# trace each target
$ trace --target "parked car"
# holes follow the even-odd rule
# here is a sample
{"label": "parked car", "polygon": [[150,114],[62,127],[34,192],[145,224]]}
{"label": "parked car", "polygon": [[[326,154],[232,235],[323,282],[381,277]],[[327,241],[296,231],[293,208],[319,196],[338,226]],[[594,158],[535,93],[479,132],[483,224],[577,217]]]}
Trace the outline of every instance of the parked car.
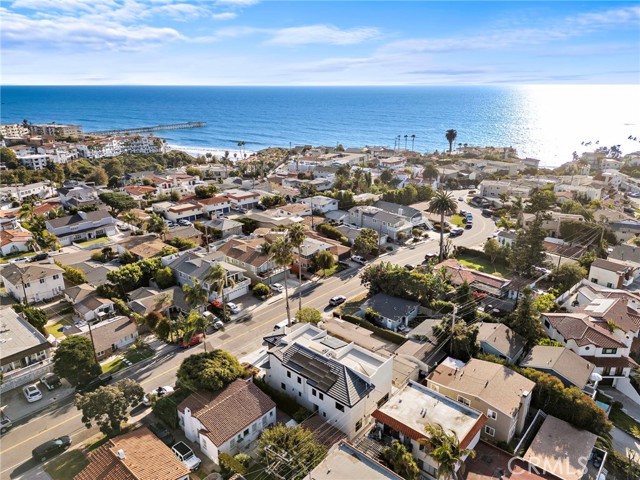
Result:
{"label": "parked car", "polygon": [[125,223],[117,223],[116,225],[118,229],[122,231],[126,231],[129,230],[129,225]]}
{"label": "parked car", "polygon": [[108,384],[112,379],[112,373],[104,373],[94,378],[85,384],[77,386],[76,389],[79,393],[84,393],[89,392],[95,390],[100,387]]}
{"label": "parked car", "polygon": [[462,196],[460,196],[459,198],[458,196],[458,201],[464,202],[465,200],[466,199]]}
{"label": "parked car", "polygon": [[260,203],[259,202],[256,206],[259,210],[263,211],[267,210],[267,207],[264,205]]}
{"label": "parked car", "polygon": [[31,257],[29,261],[31,262],[35,262],[44,260],[48,258],[49,257],[49,253],[45,252],[41,252]]}
{"label": "parked car", "polygon": [[36,384],[28,385],[23,388],[23,393],[26,399],[30,403],[32,403],[42,399],[42,393],[38,388]]}
{"label": "parked car", "polygon": [[470,219],[469,222],[468,220],[466,224],[465,222],[465,229],[471,229],[473,227],[473,223]]}
{"label": "parked car", "polygon": [[404,268],[407,270],[411,271],[415,269],[415,265],[411,264],[406,264],[405,263]]}
{"label": "parked car", "polygon": [[157,422],[150,425],[149,424],[149,428],[165,445],[170,446],[174,444],[175,440],[171,432],[160,422]]}
{"label": "parked car", "polygon": [[49,390],[52,390],[60,386],[61,386],[61,382],[58,376],[53,373],[48,373],[46,374],[40,378],[41,383]]}
{"label": "parked car", "polygon": [[241,311],[240,307],[236,304],[232,302],[227,302],[227,306],[231,313],[236,314],[240,312]]}
{"label": "parked car", "polygon": [[451,230],[449,236],[451,237],[455,237],[463,235],[464,229],[457,227],[452,229]]}
{"label": "parked car", "polygon": [[172,450],[176,456],[189,470],[194,471],[198,469],[201,463],[201,460],[194,453],[189,446],[182,442],[177,442],[172,448]]}
{"label": "parked car", "polygon": [[3,434],[10,429],[13,425],[11,420],[8,416],[7,417],[1,409],[0,412],[0,434]]}
{"label": "parked car", "polygon": [[271,289],[279,293],[285,292],[284,291],[284,286],[278,283],[273,283],[275,284],[271,284]]}
{"label": "parked car", "polygon": [[625,213],[632,214],[632,215],[635,214],[635,210],[633,208],[629,207],[624,207],[623,210]]}
{"label": "parked car", "polygon": [[[274,325],[274,329],[272,330],[279,330],[284,328],[288,326],[289,324],[289,320],[287,319],[285,319],[281,321]],[[292,319],[291,323],[292,325],[297,322],[294,320],[296,319]]]}
{"label": "parked car", "polygon": [[9,264],[15,264],[27,262],[29,259],[26,257],[19,257],[9,261]]}
{"label": "parked car", "polygon": [[219,330],[224,327],[224,323],[222,320],[218,319],[219,320],[214,321],[212,325],[212,326],[215,330]]}
{"label": "parked car", "polygon": [[143,396],[142,403],[147,406],[151,404],[150,396],[155,395],[158,399],[166,395],[170,394],[174,392],[174,388],[170,386],[161,386],[148,393]]}
{"label": "parked car", "polygon": [[37,461],[43,462],[48,458],[67,450],[71,446],[72,440],[70,436],[65,435],[46,442],[32,450],[32,457]]}
{"label": "parked car", "polygon": [[181,219],[177,221],[180,226],[191,226],[193,225],[191,221],[184,219]]}
{"label": "parked car", "polygon": [[493,216],[493,210],[489,209],[483,209],[481,213],[483,215],[481,216],[487,217],[489,218]]}
{"label": "parked car", "polygon": [[428,261],[432,260],[437,259],[439,258],[438,254],[434,253],[429,253],[424,256],[425,260]]}
{"label": "parked car", "polygon": [[342,295],[338,295],[331,298],[329,302],[330,305],[335,306],[339,305],[345,302],[346,301],[346,297]]}
{"label": "parked car", "polygon": [[358,263],[362,265],[366,265],[367,262],[366,261],[362,256],[352,256],[351,259],[354,262]]}
{"label": "parked car", "polygon": [[188,341],[184,339],[183,340],[181,344],[181,348],[189,348],[197,345],[203,342],[204,335],[201,333],[192,336]]}

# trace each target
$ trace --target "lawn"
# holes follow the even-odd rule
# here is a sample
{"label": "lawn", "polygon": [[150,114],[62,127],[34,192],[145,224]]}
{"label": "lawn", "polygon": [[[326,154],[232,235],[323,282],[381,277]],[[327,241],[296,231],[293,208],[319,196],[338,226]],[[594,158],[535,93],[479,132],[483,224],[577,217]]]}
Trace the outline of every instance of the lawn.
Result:
{"label": "lawn", "polygon": [[498,276],[506,277],[509,273],[505,265],[497,262],[492,265],[489,260],[479,256],[473,256],[466,253],[458,256],[456,258],[461,264],[468,268],[474,269],[482,272],[492,274]]}
{"label": "lawn", "polygon": [[[72,316],[73,308],[71,305],[64,304],[60,304],[55,307],[46,310],[47,317],[49,318],[49,322],[53,322],[45,326],[45,331],[57,338],[63,336],[63,332],[58,331],[59,328],[66,325],[73,325],[73,320]],[[57,312],[55,309],[62,306]]]}
{"label": "lawn", "polygon": [[609,415],[610,420],[619,428],[629,433],[640,440],[640,424],[621,410],[620,408],[613,406]]}
{"label": "lawn", "polygon": [[74,477],[83,469],[88,465],[88,461],[85,455],[79,450],[71,450],[62,454],[51,461],[44,467],[45,472],[51,476],[55,480],[67,480]]}
{"label": "lawn", "polygon": [[0,264],[4,264],[8,263],[11,259],[22,257],[30,257],[35,255],[41,252],[16,252],[18,253],[11,254],[0,258]]}
{"label": "lawn", "polygon": [[322,277],[329,277],[345,269],[346,268],[342,265],[338,263],[337,262],[334,266],[328,269],[324,270],[317,270],[316,274]]}
{"label": "lawn", "polygon": [[95,239],[83,242],[77,242],[76,245],[80,247],[85,247],[104,243],[108,243],[112,241],[110,238],[106,237],[101,237]]}
{"label": "lawn", "polygon": [[463,221],[464,220],[462,216],[455,214],[457,215],[453,215],[449,221],[450,223],[459,227],[463,227],[464,229],[464,225],[465,225]]}
{"label": "lawn", "polygon": [[[134,349],[126,352],[124,356],[132,365],[150,357],[155,353],[149,349],[139,350],[141,349]],[[121,357],[118,357],[102,365],[102,369],[103,373],[108,373],[106,372],[114,373],[120,370],[129,366]]]}

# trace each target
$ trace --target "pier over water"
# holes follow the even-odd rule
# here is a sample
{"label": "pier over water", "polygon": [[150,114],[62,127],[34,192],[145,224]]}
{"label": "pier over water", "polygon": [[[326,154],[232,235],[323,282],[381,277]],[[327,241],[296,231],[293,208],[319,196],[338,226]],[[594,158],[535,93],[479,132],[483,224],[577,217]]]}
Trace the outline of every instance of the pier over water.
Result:
{"label": "pier over water", "polygon": [[201,128],[206,126],[206,122],[187,122],[185,123],[181,123],[134,128],[109,130],[93,132],[87,133],[90,135],[97,135],[106,136],[121,135],[145,133],[166,130],[184,129],[193,128]]}

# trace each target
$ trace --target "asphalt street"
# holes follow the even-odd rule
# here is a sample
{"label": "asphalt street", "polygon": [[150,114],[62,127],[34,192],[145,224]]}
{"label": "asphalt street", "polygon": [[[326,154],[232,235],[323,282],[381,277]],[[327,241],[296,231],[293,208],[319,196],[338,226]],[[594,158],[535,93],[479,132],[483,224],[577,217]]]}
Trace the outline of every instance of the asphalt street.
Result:
{"label": "asphalt street", "polygon": [[[31,419],[26,423],[16,426],[0,439],[0,478],[30,478],[27,473],[37,465],[31,458],[31,450],[45,441],[64,435],[70,435],[74,443],[78,444],[97,433],[98,428],[87,429],[81,421],[81,413],[74,407],[72,398],[56,408]],[[235,354],[242,362],[244,357],[256,358],[267,351],[261,339],[273,330],[273,325],[286,318],[284,295],[279,294],[254,310],[250,319],[227,325],[225,329],[208,336],[207,348],[220,348]],[[172,346],[164,347],[153,362],[141,368],[128,371],[126,376],[140,382],[147,392],[161,386],[175,384],[177,368],[185,357],[203,351],[204,344],[187,350]],[[330,311],[328,300],[338,294],[351,297],[365,292],[358,275],[360,268],[354,266],[330,278],[303,287],[303,307],[316,307],[327,315]],[[455,244],[469,247],[480,246],[495,230],[494,222],[480,215],[480,210],[458,201],[460,208],[474,212],[474,227],[451,241]],[[375,261],[389,261],[401,265],[422,263],[425,254],[438,252],[438,236],[436,232],[430,232],[431,239],[413,248],[402,248]],[[132,421],[139,420],[151,411],[147,408],[135,407],[132,412]],[[290,299],[292,313],[297,310],[297,297],[292,295]],[[426,204],[413,205],[422,210],[426,209]],[[457,199],[460,192],[453,192]],[[115,379],[122,378],[116,375]]]}

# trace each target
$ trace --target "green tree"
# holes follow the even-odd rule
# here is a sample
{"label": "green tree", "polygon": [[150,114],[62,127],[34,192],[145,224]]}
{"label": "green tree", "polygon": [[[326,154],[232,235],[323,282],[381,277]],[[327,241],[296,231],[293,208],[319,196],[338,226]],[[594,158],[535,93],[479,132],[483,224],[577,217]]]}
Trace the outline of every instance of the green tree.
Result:
{"label": "green tree", "polygon": [[195,279],[192,286],[185,283],[182,288],[185,295],[185,300],[190,307],[201,312],[208,301],[209,295],[207,288],[196,279]]}
{"label": "green tree", "polygon": [[429,164],[424,165],[422,174],[424,182],[430,182],[438,178],[439,174],[439,172],[437,166],[433,164],[429,163]]}
{"label": "green tree", "polygon": [[467,456],[472,459],[476,457],[474,449],[466,449],[462,447],[456,434],[452,429],[448,432],[439,424],[426,424],[425,429],[428,438],[418,441],[427,447],[428,454],[438,463],[437,475],[439,479],[448,480],[453,479],[457,470],[460,466],[462,462]]}
{"label": "green tree", "polygon": [[166,233],[168,229],[167,225],[162,217],[158,214],[153,213],[147,223],[147,231],[151,233],[155,233],[162,236]]}
{"label": "green tree", "polygon": [[107,278],[112,284],[120,286],[124,291],[129,292],[141,286],[143,282],[143,272],[137,261],[136,263],[132,263],[111,271],[107,273]]}
{"label": "green tree", "polygon": [[446,131],[445,136],[447,140],[449,143],[449,153],[453,152],[452,151],[452,146],[454,142],[457,137],[457,131],[454,129],[450,129]]}
{"label": "green tree", "polygon": [[522,336],[526,341],[527,348],[534,346],[539,338],[541,338],[544,334],[539,318],[539,314],[534,307],[534,294],[531,288],[527,287],[522,291],[518,300],[518,306],[513,314],[509,325],[514,331]]}
{"label": "green tree", "polygon": [[532,268],[538,266],[543,266],[547,263],[544,245],[544,240],[546,233],[542,227],[543,215],[537,214],[528,229],[519,231],[511,249],[508,259],[509,264],[515,273],[522,275],[526,275],[530,274]]}
{"label": "green tree", "polygon": [[271,247],[271,255],[275,263],[284,269],[284,277],[285,297],[287,317],[290,327],[292,320],[289,301],[288,286],[288,274],[290,266],[294,259],[293,247],[289,239],[283,236],[281,236],[274,241]]}
{"label": "green tree", "polygon": [[114,193],[107,192],[99,194],[100,200],[110,207],[113,217],[118,217],[122,212],[133,209],[137,206],[137,202],[129,194],[123,193]]}
{"label": "green tree", "polygon": [[18,214],[18,218],[24,220],[25,218],[28,222],[32,221],[35,214],[35,208],[34,204],[30,202],[26,202],[21,204],[19,213]]}
{"label": "green tree", "polygon": [[440,237],[439,260],[441,262],[443,261],[444,245],[444,221],[445,215],[454,215],[457,211],[457,203],[451,194],[442,190],[438,190],[434,195],[429,204],[428,211],[440,215]]}
{"label": "green tree", "polygon": [[391,169],[383,169],[383,170],[379,177],[381,182],[386,185],[390,185],[391,184],[394,177],[392,172]]}
{"label": "green tree", "polygon": [[220,263],[216,263],[213,267],[210,268],[205,276],[204,281],[210,285],[210,292],[216,292],[217,298],[221,299],[223,306],[223,315],[227,315],[226,300],[227,297],[224,292],[227,288],[235,288],[235,281],[229,276],[227,271]]}
{"label": "green tree", "polygon": [[323,320],[321,312],[317,308],[307,307],[299,310],[298,311],[295,316],[296,320],[301,323],[311,323],[315,325],[319,323]]}
{"label": "green tree", "polygon": [[235,380],[244,374],[244,370],[235,356],[225,351],[216,349],[210,352],[190,355],[184,359],[177,372],[177,378],[180,385],[184,386],[193,391],[205,390],[214,392],[222,389]]}
{"label": "green tree", "polygon": [[202,333],[204,338],[204,352],[207,353],[207,346],[206,329],[211,325],[208,315],[204,315],[196,310],[192,310],[183,322],[184,338],[183,336],[185,342],[189,342],[194,335],[198,333]]}
{"label": "green tree", "polygon": [[296,223],[289,227],[287,235],[292,247],[297,249],[298,259],[298,275],[299,279],[298,294],[298,310],[302,310],[302,291],[301,287],[302,283],[302,271],[301,252],[301,248],[306,238],[304,223]]}
{"label": "green tree", "polygon": [[48,320],[46,312],[40,308],[25,306],[22,310],[22,312],[30,324],[39,331],[44,334],[45,332],[44,328]]}
{"label": "green tree", "polygon": [[0,150],[0,163],[6,166],[8,170],[18,169],[19,164],[15,152],[9,148],[3,146]]}
{"label": "green tree", "polygon": [[375,230],[368,228],[363,228],[354,240],[352,250],[356,255],[369,256],[376,255],[379,249],[379,235]]}
{"label": "green tree", "polygon": [[553,281],[560,294],[563,293],[583,279],[587,277],[587,270],[578,264],[568,262],[561,265],[553,270]]}
{"label": "green tree", "polygon": [[65,378],[74,385],[83,384],[101,373],[101,369],[96,360],[96,357],[91,340],[87,337],[76,335],[68,337],[61,342],[55,352],[53,357],[54,365],[54,372],[60,377]]}
{"label": "green tree", "polygon": [[553,190],[545,189],[534,189],[530,196],[528,200],[528,205],[525,210],[529,213],[536,213],[545,212],[551,208],[556,202],[556,198]]}
{"label": "green tree", "polygon": [[102,433],[107,436],[114,436],[121,432],[122,423],[128,419],[127,413],[129,408],[140,403],[144,395],[144,390],[136,381],[127,378],[119,381],[113,385],[104,386],[92,392],[82,395],[76,394],[75,404],[78,410],[82,411],[82,420],[86,427],[90,429],[94,422],[98,425]]}
{"label": "green tree", "polygon": [[87,278],[85,274],[82,270],[62,264],[56,260],[56,265],[60,266],[64,271],[63,275],[65,279],[72,283],[76,285],[81,285],[79,284],[87,283]]}
{"label": "green tree", "polygon": [[253,288],[253,292],[256,296],[261,297],[269,295],[270,292],[270,288],[266,285],[262,283],[257,283]]}
{"label": "green tree", "polygon": [[157,270],[154,276],[156,283],[160,289],[165,289],[171,286],[175,285],[175,280],[173,272],[169,266],[167,266]]}
{"label": "green tree", "polygon": [[441,322],[433,327],[433,331],[434,335],[443,341],[450,338],[447,348],[448,353],[453,357],[465,362],[476,355],[480,349],[479,343],[477,339],[479,331],[476,324],[467,325],[466,323],[458,321],[453,328],[453,334],[451,330],[451,321],[445,317]]}
{"label": "green tree", "polygon": [[[274,466],[278,477],[290,480],[301,480],[322,461],[326,454],[325,447],[318,443],[313,433],[302,426],[290,427],[280,424],[276,425],[265,430],[258,440],[258,457],[261,463]],[[286,455],[290,461],[283,462],[279,459]]]}
{"label": "green tree", "polygon": [[209,185],[203,185],[195,187],[194,192],[197,198],[203,199],[212,197],[220,191],[217,186],[211,184]]}
{"label": "green tree", "polygon": [[88,182],[92,182],[96,185],[106,185],[108,181],[108,176],[103,167],[97,167],[84,179]]}
{"label": "green tree", "polygon": [[401,443],[397,440],[393,440],[391,446],[385,448],[382,453],[382,457],[392,470],[406,480],[413,480],[418,478],[420,470],[415,461],[415,459],[409,450]]}
{"label": "green tree", "polygon": [[467,322],[471,322],[475,320],[476,314],[476,308],[475,301],[471,287],[466,280],[465,280],[456,291],[456,296],[455,301],[459,309],[458,314]]}
{"label": "green tree", "polygon": [[112,158],[104,162],[103,167],[109,177],[115,176],[119,178],[125,175],[125,171],[124,166],[122,162],[119,158]]}
{"label": "green tree", "polygon": [[334,267],[336,262],[334,255],[330,251],[326,250],[321,250],[315,254],[312,258],[311,262],[313,267],[316,272],[320,270],[324,273],[325,271]]}
{"label": "green tree", "polygon": [[491,238],[486,241],[483,248],[484,253],[489,257],[492,264],[493,264],[498,256],[500,256],[503,250],[499,243],[495,239]]}

